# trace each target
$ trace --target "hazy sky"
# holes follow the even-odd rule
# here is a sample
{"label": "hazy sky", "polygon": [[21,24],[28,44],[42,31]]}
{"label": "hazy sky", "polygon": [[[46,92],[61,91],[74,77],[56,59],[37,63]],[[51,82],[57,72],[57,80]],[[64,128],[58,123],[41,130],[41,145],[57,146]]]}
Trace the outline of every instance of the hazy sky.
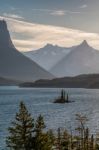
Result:
{"label": "hazy sky", "polygon": [[29,50],[36,49],[43,46],[48,43],[57,44],[61,46],[69,46],[80,43],[82,40],[87,39],[90,44],[96,48],[99,48],[99,0],[0,0],[0,18],[4,17],[7,21],[11,36],[16,47],[20,50]]}

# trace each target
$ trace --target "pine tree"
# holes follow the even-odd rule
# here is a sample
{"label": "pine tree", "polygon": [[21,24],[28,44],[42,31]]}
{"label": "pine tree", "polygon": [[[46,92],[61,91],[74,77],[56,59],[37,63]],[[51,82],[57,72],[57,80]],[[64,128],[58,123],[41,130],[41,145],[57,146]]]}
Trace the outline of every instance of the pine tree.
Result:
{"label": "pine tree", "polygon": [[37,119],[35,125],[35,136],[33,141],[35,142],[32,142],[33,146],[32,145],[33,149],[34,150],[51,150],[52,147],[50,138],[48,134],[49,133],[47,133],[43,131],[45,127],[45,124],[42,116],[40,115]]}
{"label": "pine tree", "polygon": [[89,128],[87,128],[85,129],[84,138],[84,142],[86,150],[90,149],[89,148]]}
{"label": "pine tree", "polygon": [[39,116],[36,121],[35,128],[35,129],[37,135],[41,134],[43,130],[46,126],[45,125],[44,120],[42,116],[43,115],[39,115]]}
{"label": "pine tree", "polygon": [[68,103],[69,102],[69,98],[67,93],[67,97],[66,102]]}
{"label": "pine tree", "polygon": [[72,134],[71,136],[69,135],[67,130],[65,128],[65,132],[64,130],[62,134],[62,139],[61,146],[62,150],[68,150],[69,148],[72,149]]}
{"label": "pine tree", "polygon": [[94,138],[92,134],[90,144],[90,150],[94,150]]}
{"label": "pine tree", "polygon": [[7,147],[11,148],[9,149],[18,150],[31,150],[30,145],[30,143],[29,142],[33,132],[34,128],[34,121],[28,111],[24,103],[22,102],[21,101],[20,106],[19,113],[16,114],[16,117],[14,122],[12,122],[12,127],[10,127],[8,128],[9,132],[9,136],[8,136],[6,141],[7,145]]}
{"label": "pine tree", "polygon": [[85,142],[84,140],[85,132],[85,124],[87,120],[88,120],[86,116],[83,116],[79,114],[76,114],[76,119],[79,123],[79,125],[77,129],[75,130],[78,130],[80,135],[79,136],[81,140],[80,145],[82,150],[83,148],[84,150],[84,146]]}
{"label": "pine tree", "polygon": [[56,145],[57,149],[57,150],[61,150],[62,145],[61,144],[62,137],[61,136],[61,132],[60,128],[58,128],[57,135],[57,147]]}
{"label": "pine tree", "polygon": [[61,98],[63,101],[64,97],[64,90],[62,88],[61,93]]}
{"label": "pine tree", "polygon": [[55,144],[55,136],[52,130],[51,129],[47,131],[47,134],[49,138],[50,142],[52,146]]}

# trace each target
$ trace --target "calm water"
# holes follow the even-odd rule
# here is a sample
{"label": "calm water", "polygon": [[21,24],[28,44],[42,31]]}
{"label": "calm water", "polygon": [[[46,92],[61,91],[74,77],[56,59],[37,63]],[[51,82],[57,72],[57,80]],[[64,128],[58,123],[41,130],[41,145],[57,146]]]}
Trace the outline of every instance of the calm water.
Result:
{"label": "calm water", "polygon": [[60,89],[53,88],[51,89],[34,89],[36,88],[31,89],[27,89],[15,87],[0,87],[0,150],[5,150],[5,138],[7,134],[7,128],[9,127],[11,122],[14,118],[15,114],[18,110],[18,108],[20,101],[24,101],[27,107],[35,119],[39,114],[43,114],[46,124],[47,128],[51,128],[55,130],[59,127],[65,127],[69,130],[72,125],[72,130],[74,130],[77,123],[75,120],[75,114],[80,113],[81,113],[87,116],[89,120],[87,123],[93,133],[95,133],[99,131],[99,90],[76,89],[66,89],[66,90],[69,94],[69,99],[75,101],[75,102],[67,104],[54,104],[52,100],[60,94]]}

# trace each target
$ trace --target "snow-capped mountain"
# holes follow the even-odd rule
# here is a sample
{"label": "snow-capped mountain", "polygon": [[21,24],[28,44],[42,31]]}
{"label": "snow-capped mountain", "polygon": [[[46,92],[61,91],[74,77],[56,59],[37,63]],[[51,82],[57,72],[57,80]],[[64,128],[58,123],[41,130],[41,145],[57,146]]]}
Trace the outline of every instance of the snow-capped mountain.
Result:
{"label": "snow-capped mountain", "polygon": [[50,72],[59,77],[68,76],[73,76],[81,74],[98,73],[99,73],[99,51],[97,50],[96,50],[90,46],[88,44],[86,41],[83,41],[80,45],[76,46],[74,50],[72,51],[67,55],[59,62],[50,69]]}
{"label": "snow-capped mountain", "polygon": [[36,50],[23,53],[28,57],[33,60],[45,69],[48,70],[49,70],[56,64],[65,56],[68,54],[73,47],[69,48],[64,47],[60,47],[56,45],[56,46],[49,44],[47,44],[47,45],[42,48],[41,48],[38,50]]}
{"label": "snow-capped mountain", "polygon": [[26,57],[21,53],[18,51],[17,51],[12,42],[10,36],[9,31],[8,31],[6,22],[3,20],[1,20],[0,23],[0,75],[1,77],[5,77],[10,79],[24,81],[31,81],[41,79],[49,79],[53,78],[53,75],[46,71],[33,61]]}

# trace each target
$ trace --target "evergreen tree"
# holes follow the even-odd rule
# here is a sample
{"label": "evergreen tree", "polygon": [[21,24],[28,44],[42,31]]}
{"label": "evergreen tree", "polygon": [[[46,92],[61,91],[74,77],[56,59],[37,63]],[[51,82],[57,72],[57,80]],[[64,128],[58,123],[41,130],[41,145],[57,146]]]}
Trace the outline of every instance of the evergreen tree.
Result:
{"label": "evergreen tree", "polygon": [[42,116],[40,115],[37,119],[35,125],[35,136],[33,142],[34,140],[33,144],[32,148],[33,146],[33,150],[51,150],[52,148],[52,146],[50,138],[48,134],[49,133],[47,133],[43,131],[45,127],[45,124]]}
{"label": "evergreen tree", "polygon": [[48,136],[51,144],[53,146],[55,143],[55,136],[52,130],[51,129],[47,131]]}
{"label": "evergreen tree", "polygon": [[65,91],[63,91],[63,98],[65,102]]}
{"label": "evergreen tree", "polygon": [[35,127],[36,135],[38,135],[42,133],[44,128],[46,127],[44,121],[43,117],[40,115],[39,116],[36,121]]}
{"label": "evergreen tree", "polygon": [[7,145],[7,147],[8,147],[13,150],[31,150],[30,146],[30,142],[29,142],[31,138],[34,128],[34,121],[28,111],[24,103],[22,102],[21,101],[20,106],[19,113],[16,114],[16,117],[14,122],[12,122],[12,127],[9,127],[9,136],[8,136],[6,141]]}
{"label": "evergreen tree", "polygon": [[64,90],[62,88],[61,93],[61,98],[63,101],[64,97]]}
{"label": "evergreen tree", "polygon": [[58,128],[57,135],[57,146],[56,144],[57,150],[61,150],[62,148],[62,144],[61,146],[62,142],[61,144],[62,138],[61,132],[60,128]]}
{"label": "evergreen tree", "polygon": [[83,116],[79,114],[76,114],[76,119],[79,123],[79,124],[78,128],[75,129],[79,131],[80,143],[81,150],[82,149],[84,149],[85,141],[84,142],[85,134],[85,124],[87,120],[88,120],[86,116]]}
{"label": "evergreen tree", "polygon": [[69,98],[67,93],[67,97],[66,102],[68,103],[69,102]]}
{"label": "evergreen tree", "polygon": [[65,131],[63,131],[62,136],[61,142],[61,146],[62,150],[68,150],[70,147],[72,150],[72,134],[71,136],[69,135],[67,130],[65,128]]}
{"label": "evergreen tree", "polygon": [[89,148],[89,128],[87,128],[85,129],[84,138],[84,142],[86,150],[90,149]]}
{"label": "evergreen tree", "polygon": [[90,150],[94,150],[94,138],[92,134],[90,144]]}

